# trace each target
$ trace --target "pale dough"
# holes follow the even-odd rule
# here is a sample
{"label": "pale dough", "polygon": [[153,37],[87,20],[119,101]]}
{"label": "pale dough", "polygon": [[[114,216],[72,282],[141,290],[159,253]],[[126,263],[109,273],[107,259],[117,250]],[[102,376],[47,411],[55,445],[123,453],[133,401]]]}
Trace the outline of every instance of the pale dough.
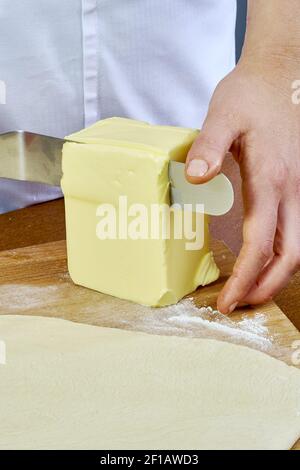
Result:
{"label": "pale dough", "polygon": [[7,365],[0,365],[0,449],[7,449],[193,449],[289,449],[300,436],[300,371],[259,352],[247,348],[213,340],[148,335],[141,333],[83,325],[56,319],[18,316],[0,316],[0,340],[6,341]]}

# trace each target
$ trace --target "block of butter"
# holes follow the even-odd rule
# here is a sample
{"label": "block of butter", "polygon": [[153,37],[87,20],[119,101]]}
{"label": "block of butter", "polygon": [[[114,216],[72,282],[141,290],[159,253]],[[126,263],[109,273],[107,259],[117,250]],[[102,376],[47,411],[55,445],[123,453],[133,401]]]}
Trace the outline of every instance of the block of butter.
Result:
{"label": "block of butter", "polygon": [[[172,211],[166,224],[166,211],[170,204],[168,166],[170,160],[184,162],[188,151],[198,132],[194,130],[164,126],[156,126],[141,122],[122,118],[109,118],[101,121],[86,129],[67,137],[63,149],[63,172],[62,187],[65,197],[68,261],[70,276],[75,283],[98,291],[149,306],[163,306],[176,303],[184,296],[197,288],[212,282],[218,278],[219,272],[209,248],[208,215],[202,216],[203,243],[198,249],[187,249],[189,238],[184,232],[181,236],[175,235],[174,226],[184,211],[179,209]],[[153,228],[153,220],[159,221],[159,225]]]}

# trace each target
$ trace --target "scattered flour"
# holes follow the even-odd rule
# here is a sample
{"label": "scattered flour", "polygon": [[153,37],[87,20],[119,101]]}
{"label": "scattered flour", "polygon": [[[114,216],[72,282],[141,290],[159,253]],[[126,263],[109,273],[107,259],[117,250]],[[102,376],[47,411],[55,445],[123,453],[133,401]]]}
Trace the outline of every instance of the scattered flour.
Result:
{"label": "scattered flour", "polygon": [[0,313],[2,314],[9,313],[14,313],[16,314],[20,311],[30,311],[41,307],[46,304],[48,299],[56,299],[59,292],[57,285],[40,286],[12,285],[0,285]]}
{"label": "scattered flour", "polygon": [[267,348],[272,345],[272,340],[268,333],[268,328],[264,325],[265,321],[265,316],[260,313],[256,313],[252,318],[246,317],[239,321],[235,321],[215,310],[210,307],[202,307],[198,308],[195,304],[192,299],[184,299],[176,305],[165,308],[173,315],[168,317],[169,322],[182,325],[186,327],[191,326],[204,330],[208,330],[228,337],[232,337],[239,342],[256,343]]}
{"label": "scattered flour", "polygon": [[97,325],[141,331],[151,334],[174,335],[216,339],[227,341],[237,344],[243,344],[253,348],[272,353],[275,345],[266,325],[267,319],[263,313],[248,313],[238,318],[226,316],[208,306],[198,307],[192,298],[187,298],[175,305],[159,308],[152,308],[136,304],[109,296],[74,285],[68,276],[58,275],[55,283],[40,285],[34,284],[30,285],[14,284],[0,286],[0,314],[24,314],[59,317],[77,322],[83,322]]}

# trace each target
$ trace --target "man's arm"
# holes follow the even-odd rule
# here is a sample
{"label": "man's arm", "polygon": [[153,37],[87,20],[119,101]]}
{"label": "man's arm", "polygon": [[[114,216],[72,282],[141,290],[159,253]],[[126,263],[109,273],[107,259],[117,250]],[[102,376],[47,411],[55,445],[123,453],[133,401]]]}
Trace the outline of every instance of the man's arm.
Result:
{"label": "man's arm", "polygon": [[248,19],[246,38],[242,56],[237,66],[218,86],[211,101],[208,114],[201,133],[190,150],[187,161],[187,178],[194,183],[204,183],[220,172],[225,155],[230,151],[239,164],[243,183],[244,215],[243,246],[231,277],[218,297],[218,309],[224,313],[231,313],[238,303],[257,304],[271,299],[289,280],[300,264],[300,107],[292,102],[292,83],[300,77],[300,2],[296,0],[250,0],[248,6]]}

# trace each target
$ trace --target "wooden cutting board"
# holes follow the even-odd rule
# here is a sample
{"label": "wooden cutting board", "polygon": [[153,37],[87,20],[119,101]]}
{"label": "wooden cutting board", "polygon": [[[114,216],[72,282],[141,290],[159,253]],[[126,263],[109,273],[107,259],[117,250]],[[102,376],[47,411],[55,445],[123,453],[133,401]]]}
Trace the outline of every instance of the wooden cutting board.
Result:
{"label": "wooden cutting board", "polygon": [[[212,285],[199,289],[176,306],[156,309],[141,306],[74,285],[67,272],[66,246],[64,240],[35,246],[0,252],[0,314],[12,314],[60,317],[72,321],[107,327],[113,327],[147,332],[153,334],[159,334],[214,338],[248,346],[262,351],[280,359],[289,364],[293,364],[300,348],[295,342],[300,340],[300,334],[275,303],[271,302],[257,308],[240,308],[229,318],[201,307],[215,307],[217,295],[232,269],[235,258],[222,242],[214,241],[212,245],[217,263],[221,270],[221,278]],[[294,448],[300,451],[300,440]]]}

